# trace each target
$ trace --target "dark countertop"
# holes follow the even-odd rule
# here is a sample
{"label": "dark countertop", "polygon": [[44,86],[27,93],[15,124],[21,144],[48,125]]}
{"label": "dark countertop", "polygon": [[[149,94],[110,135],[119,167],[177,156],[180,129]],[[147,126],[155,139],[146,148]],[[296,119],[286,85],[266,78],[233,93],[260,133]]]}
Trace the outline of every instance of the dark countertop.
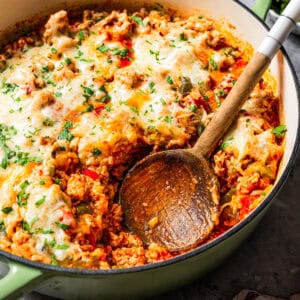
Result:
{"label": "dark countertop", "polygon": [[[300,158],[298,154],[298,160],[285,186],[284,186],[264,218],[255,231],[241,247],[228,259],[214,271],[202,279],[198,279],[192,284],[180,289],[154,298],[157,300],[181,300],[185,299],[192,300],[200,299],[204,300],[227,299],[231,299],[243,289],[255,290],[261,293],[283,298],[288,299],[291,295],[300,294],[300,181]],[[291,35],[288,40],[284,45],[296,70],[300,82],[300,36]],[[33,293],[23,298],[26,300],[49,300],[53,298],[43,296]],[[242,0],[248,5],[252,5],[253,0]]]}

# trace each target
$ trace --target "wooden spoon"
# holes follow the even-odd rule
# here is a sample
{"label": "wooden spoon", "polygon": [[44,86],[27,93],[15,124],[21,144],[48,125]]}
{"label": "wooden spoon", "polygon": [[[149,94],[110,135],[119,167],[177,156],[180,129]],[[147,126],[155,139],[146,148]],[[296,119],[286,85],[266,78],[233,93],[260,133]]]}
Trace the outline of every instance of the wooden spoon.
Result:
{"label": "wooden spoon", "polygon": [[209,124],[192,149],[169,150],[151,154],[140,161],[130,170],[124,179],[119,194],[119,198],[125,217],[125,221],[129,229],[141,237],[146,244],[154,242],[164,246],[170,251],[177,251],[190,249],[206,239],[218,222],[219,216],[219,202],[218,183],[207,159],[219,141],[238,114],[243,104],[269,65],[271,60],[294,26],[300,15],[300,7],[299,0],[292,0],[282,15],[274,25],[254,56],[248,64],[227,97],[213,117]]}

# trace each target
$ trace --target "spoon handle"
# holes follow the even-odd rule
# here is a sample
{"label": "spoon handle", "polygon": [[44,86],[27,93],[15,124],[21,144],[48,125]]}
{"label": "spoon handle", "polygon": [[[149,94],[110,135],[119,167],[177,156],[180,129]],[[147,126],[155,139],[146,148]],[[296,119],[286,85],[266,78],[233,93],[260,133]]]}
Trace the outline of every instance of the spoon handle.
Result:
{"label": "spoon handle", "polygon": [[245,101],[268,67],[272,59],[295,25],[297,20],[300,18],[300,0],[292,0],[288,5],[271,29],[263,41],[237,81],[221,106],[215,113],[209,124],[201,135],[192,149],[190,150],[193,154],[198,155],[209,156],[216,146],[218,142],[232,123],[236,117]]}

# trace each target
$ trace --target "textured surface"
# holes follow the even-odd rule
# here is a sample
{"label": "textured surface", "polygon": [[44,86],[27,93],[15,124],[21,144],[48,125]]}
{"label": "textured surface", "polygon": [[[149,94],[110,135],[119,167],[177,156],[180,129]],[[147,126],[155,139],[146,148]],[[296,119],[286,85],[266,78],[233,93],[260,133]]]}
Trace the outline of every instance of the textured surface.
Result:
{"label": "textured surface", "polygon": [[[252,289],[267,294],[283,298],[288,298],[294,294],[300,293],[300,197],[300,158],[298,154],[297,163],[285,186],[281,191],[276,200],[259,226],[247,241],[239,248],[238,252],[234,254],[216,270],[203,279],[199,279],[192,284],[183,288],[155,298],[157,300],[181,300],[186,299],[191,300],[202,299],[206,300],[223,299],[231,299],[243,289]],[[284,45],[292,61],[297,73],[298,78],[300,81],[300,37],[292,35]],[[32,293],[24,298],[27,300],[54,299]],[[243,2],[249,5],[253,4],[253,0],[244,0]]]}

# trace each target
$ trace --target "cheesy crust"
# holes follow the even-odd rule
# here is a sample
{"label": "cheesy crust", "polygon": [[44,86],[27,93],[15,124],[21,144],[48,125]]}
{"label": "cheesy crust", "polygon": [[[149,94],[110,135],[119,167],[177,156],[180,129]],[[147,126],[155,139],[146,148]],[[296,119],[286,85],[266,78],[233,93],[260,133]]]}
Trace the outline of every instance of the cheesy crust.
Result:
{"label": "cheesy crust", "polygon": [[[158,244],[144,245],[139,237],[128,231],[123,224],[122,209],[114,198],[125,171],[136,161],[151,152],[165,149],[191,147],[223,101],[252,55],[252,46],[233,35],[230,26],[200,15],[184,17],[170,10],[142,10],[132,13],[125,11],[100,12],[88,10],[83,12],[81,18],[70,18],[67,12],[62,10],[50,16],[46,24],[31,34],[5,46],[0,58],[0,168],[0,248],[13,254],[44,263],[79,268],[99,269],[132,267],[170,258],[180,253],[171,253]],[[274,183],[283,151],[283,139],[285,128],[279,121],[279,101],[268,74],[256,87],[243,107],[236,122],[229,130],[211,158],[221,189],[220,220],[210,237],[214,238],[241,220],[262,201]]]}

